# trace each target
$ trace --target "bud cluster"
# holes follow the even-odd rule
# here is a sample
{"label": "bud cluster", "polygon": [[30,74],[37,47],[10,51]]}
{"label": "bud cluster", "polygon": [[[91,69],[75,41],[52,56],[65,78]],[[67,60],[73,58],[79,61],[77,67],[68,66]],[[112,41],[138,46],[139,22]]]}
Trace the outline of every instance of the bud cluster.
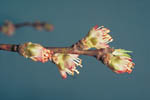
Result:
{"label": "bud cluster", "polygon": [[103,26],[99,27],[98,26],[97,24],[96,26],[95,26],[88,32],[87,36],[82,39],[81,42],[81,44],[85,47],[82,49],[86,50],[91,48],[102,49],[100,48],[105,48],[109,47],[108,43],[113,41],[112,37],[108,34],[108,33],[111,31]]}
{"label": "bud cluster", "polygon": [[53,31],[54,27],[52,24],[45,23],[39,22],[41,21],[37,21],[32,25],[36,28],[34,29],[40,30]]}
{"label": "bud cluster", "polygon": [[69,54],[58,53],[54,54],[54,55],[52,59],[54,63],[58,66],[59,71],[63,79],[64,77],[64,79],[67,78],[67,74],[71,75],[75,75],[74,74],[75,71],[78,75],[79,73],[79,71],[75,68],[78,66],[82,67],[82,60],[79,58],[77,57],[80,55],[73,54]]}
{"label": "bud cluster", "polygon": [[[74,44],[72,49],[70,50],[80,51],[80,50],[83,52],[91,51],[88,49],[95,48],[98,52],[99,53],[94,53],[93,56],[100,60],[106,65],[114,72],[119,74],[127,72],[127,73],[131,73],[133,68],[135,64],[132,61],[131,56],[127,53],[131,53],[131,51],[129,51],[122,49],[117,49],[109,48],[111,47],[107,44],[113,41],[112,37],[108,34],[111,31],[103,26],[99,27],[97,25],[92,28],[91,29],[85,37],[75,44]],[[19,53],[23,56],[27,58],[29,58],[35,61],[46,62],[50,60],[51,61],[56,64],[63,79],[67,78],[67,74],[72,75],[74,75],[75,71],[78,75],[79,73],[78,69],[77,71],[77,66],[83,67],[82,66],[81,62],[83,61],[79,58],[80,53],[71,54],[70,52],[66,52],[63,48],[64,52],[53,52],[53,50],[44,48],[44,47],[39,44],[29,42],[19,46]],[[48,24],[40,24],[40,22],[36,22],[36,24],[34,24],[35,28],[40,30],[44,28],[48,30],[51,30],[51,26]]]}
{"label": "bud cluster", "polygon": [[100,60],[102,60],[102,62],[106,65],[114,72],[118,74],[124,73],[126,72],[130,74],[132,72],[132,68],[133,69],[135,64],[133,63],[131,57],[128,53],[130,53],[133,51],[129,51],[122,49],[116,49],[111,53],[107,53],[101,56]]}
{"label": "bud cluster", "polygon": [[1,28],[2,32],[7,35],[10,36],[12,36],[14,34],[15,30],[15,25],[11,22],[7,20],[7,22],[6,20],[4,24]]}
{"label": "bud cluster", "polygon": [[0,27],[0,31],[9,36],[12,36],[17,28],[25,26],[31,26],[38,30],[44,30],[49,31],[53,31],[54,27],[52,24],[47,24],[49,23],[37,21],[33,23],[29,22],[22,23],[18,24],[14,24],[10,21],[6,20],[8,21],[5,21],[3,25]]}
{"label": "bud cluster", "polygon": [[29,43],[25,43],[19,46],[19,53],[26,58],[29,58],[33,60],[34,61],[38,61],[44,63],[50,60],[52,60],[52,58],[53,52],[45,48],[39,44],[34,44],[36,43],[27,42]]}

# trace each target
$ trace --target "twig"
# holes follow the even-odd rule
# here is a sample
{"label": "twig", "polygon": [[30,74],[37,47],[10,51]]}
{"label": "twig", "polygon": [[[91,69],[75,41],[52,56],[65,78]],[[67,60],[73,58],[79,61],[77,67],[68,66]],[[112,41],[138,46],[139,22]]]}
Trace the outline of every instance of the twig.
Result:
{"label": "twig", "polygon": [[29,27],[33,27],[38,30],[43,30],[43,29],[47,31],[53,31],[54,28],[52,24],[49,24],[45,22],[35,21],[37,22],[26,22],[14,24],[10,21],[5,21],[5,23],[1,26],[0,27],[0,32],[2,32],[7,35],[10,36],[14,34],[15,30],[19,28],[28,26]]}
{"label": "twig", "polygon": [[[103,53],[109,53],[113,52],[114,49],[112,48],[99,49],[93,50],[81,50],[75,49],[71,47],[44,47],[54,52],[55,53],[60,53],[75,54],[81,55],[94,56],[103,55]],[[18,48],[19,50],[19,45],[13,44],[0,44],[0,50],[8,51],[13,52],[18,52],[19,51]]]}

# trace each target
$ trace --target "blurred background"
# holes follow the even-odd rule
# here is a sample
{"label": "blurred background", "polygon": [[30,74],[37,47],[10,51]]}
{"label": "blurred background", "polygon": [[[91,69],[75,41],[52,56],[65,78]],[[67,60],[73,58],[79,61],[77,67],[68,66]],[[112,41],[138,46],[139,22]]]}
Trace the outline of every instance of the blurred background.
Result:
{"label": "blurred background", "polygon": [[19,23],[27,21],[33,22],[39,20],[48,22],[54,25],[54,32],[38,31],[30,27],[24,27],[16,30],[16,34],[12,37],[8,37],[0,33],[0,43],[5,43],[18,44],[30,41],[34,43],[39,43],[45,46],[58,46],[62,47],[71,45],[79,40],[87,34],[90,28],[97,24],[99,25],[103,25],[111,30],[111,35],[114,39],[114,42],[110,43],[111,46],[117,48],[122,48],[133,51],[133,61],[136,63],[135,68],[131,74],[115,74],[104,65],[98,61],[94,58],[86,56],[80,56],[83,60],[83,68],[79,70],[80,74],[73,77],[69,77],[65,80],[62,79],[59,73],[57,68],[54,64],[50,62],[43,64],[39,62],[34,62],[21,56],[16,53],[8,52],[4,51],[0,51],[0,100],[142,100],[150,100],[150,77],[149,67],[150,63],[149,58],[150,53],[149,38],[150,35],[148,30],[150,25],[150,14],[149,12],[150,8],[149,3],[150,5],[150,0],[0,0],[0,25],[2,25],[4,21],[8,19],[15,23]]}

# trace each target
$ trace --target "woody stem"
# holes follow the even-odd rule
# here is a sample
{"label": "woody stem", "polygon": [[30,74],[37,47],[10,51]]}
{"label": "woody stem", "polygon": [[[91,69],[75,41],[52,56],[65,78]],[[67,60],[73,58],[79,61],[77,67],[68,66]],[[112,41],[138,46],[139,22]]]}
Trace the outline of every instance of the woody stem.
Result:
{"label": "woody stem", "polygon": [[[22,23],[14,24],[15,28],[18,28],[28,26],[36,27],[37,26],[43,26],[48,23],[44,22],[38,22],[40,23],[36,22],[31,23],[33,22],[24,22]],[[2,31],[2,26],[0,26],[0,31]]]}
{"label": "woody stem", "polygon": [[33,26],[34,27],[38,25],[44,26],[46,23],[47,22],[34,23],[29,22],[25,22],[23,23],[15,24],[16,29],[17,28],[25,26]]}
{"label": "woody stem", "polygon": [[[72,54],[85,55],[98,57],[98,55],[101,56],[105,53],[108,53],[113,51],[115,49],[111,48],[107,48],[92,50],[80,50],[70,47],[44,47],[54,52],[55,53],[65,53]],[[12,44],[0,44],[0,50],[9,51],[14,52],[18,52],[19,46],[20,45]]]}

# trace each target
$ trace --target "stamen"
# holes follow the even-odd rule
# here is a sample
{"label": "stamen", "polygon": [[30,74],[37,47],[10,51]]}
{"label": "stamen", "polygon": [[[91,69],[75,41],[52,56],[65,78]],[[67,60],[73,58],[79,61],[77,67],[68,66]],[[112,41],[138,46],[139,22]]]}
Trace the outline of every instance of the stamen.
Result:
{"label": "stamen", "polygon": [[81,73],[77,70],[73,70],[78,74]]}
{"label": "stamen", "polygon": [[79,59],[73,58],[74,61],[79,62],[80,62],[81,59]]}
{"label": "stamen", "polygon": [[100,29],[104,27],[105,26],[101,26],[96,29]]}
{"label": "stamen", "polygon": [[72,60],[76,65],[81,67],[82,69],[81,61],[79,62],[75,62],[77,61]]}
{"label": "stamen", "polygon": [[66,67],[65,70],[69,75],[74,75],[74,73],[68,69]]}

